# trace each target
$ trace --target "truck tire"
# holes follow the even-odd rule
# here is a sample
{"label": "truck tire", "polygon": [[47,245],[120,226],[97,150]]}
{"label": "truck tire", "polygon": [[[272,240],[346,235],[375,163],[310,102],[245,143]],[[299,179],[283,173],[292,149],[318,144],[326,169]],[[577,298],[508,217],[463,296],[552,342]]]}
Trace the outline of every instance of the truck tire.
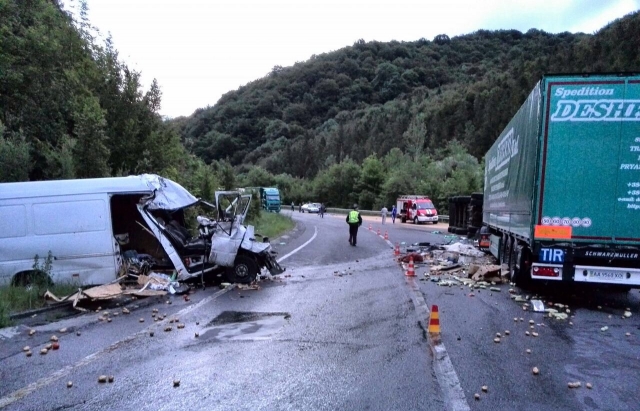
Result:
{"label": "truck tire", "polygon": [[454,232],[453,231],[454,227],[450,226],[447,228],[447,231],[450,233]]}
{"label": "truck tire", "polygon": [[406,217],[402,217],[401,220],[402,223],[406,223]]}
{"label": "truck tire", "polygon": [[227,269],[226,275],[229,282],[245,284],[249,284],[256,279],[258,272],[258,265],[253,257],[243,254],[238,254],[234,262],[234,266]]}
{"label": "truck tire", "polygon": [[529,256],[530,252],[527,247],[517,246],[514,249],[514,258],[513,266],[510,266],[511,281],[521,288],[526,288],[530,286],[531,282],[531,273],[530,268],[524,263],[531,260]]}
{"label": "truck tire", "polygon": [[457,226],[454,230],[454,233],[460,235],[466,235],[468,231],[466,228],[458,227]]}

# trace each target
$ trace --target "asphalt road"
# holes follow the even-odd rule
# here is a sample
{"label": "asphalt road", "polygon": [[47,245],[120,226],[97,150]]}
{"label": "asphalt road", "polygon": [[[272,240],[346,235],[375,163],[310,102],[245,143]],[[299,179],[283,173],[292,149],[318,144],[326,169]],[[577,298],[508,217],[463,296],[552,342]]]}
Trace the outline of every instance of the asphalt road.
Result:
{"label": "asphalt road", "polygon": [[[28,336],[29,327],[21,326],[0,331],[0,408],[15,410],[79,410],[114,409],[167,410],[183,409],[250,410],[418,410],[472,409],[477,410],[635,410],[640,409],[640,320],[638,290],[623,294],[567,290],[553,294],[544,289],[538,291],[547,302],[568,304],[572,318],[555,321],[522,309],[522,304],[510,299],[509,284],[499,285],[501,292],[463,287],[441,287],[423,277],[428,267],[418,267],[416,279],[407,279],[394,259],[391,247],[380,237],[387,231],[391,243],[403,243],[403,248],[417,242],[445,243],[446,226],[379,223],[379,218],[365,218],[356,247],[349,246],[345,216],[294,214],[296,230],[272,242],[288,272],[275,281],[262,281],[260,290],[197,290],[188,302],[179,296],[126,302],[131,314],[122,314],[121,306],[109,308],[110,322],[100,321],[104,310],[37,327],[35,336]],[[439,305],[442,343],[447,362],[432,353],[434,341],[427,338],[424,306]],[[53,333],[60,338],[60,349],[42,356],[38,353]],[[114,383],[98,383],[98,375],[114,375]],[[570,389],[566,383],[581,380],[582,388]],[[34,356],[27,358],[21,348],[30,345]],[[166,319],[153,322],[154,308]],[[631,318],[620,318],[626,307],[631,308]],[[503,334],[499,344],[492,342],[497,332]],[[539,337],[526,336],[524,331],[537,332]],[[538,367],[541,373],[534,377],[531,368]]]}

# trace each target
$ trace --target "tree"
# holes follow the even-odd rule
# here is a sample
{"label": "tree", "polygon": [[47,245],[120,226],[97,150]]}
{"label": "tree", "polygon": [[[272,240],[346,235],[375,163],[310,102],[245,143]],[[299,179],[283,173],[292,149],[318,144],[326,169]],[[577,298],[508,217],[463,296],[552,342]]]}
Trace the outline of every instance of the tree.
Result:
{"label": "tree", "polygon": [[408,128],[403,135],[403,136],[408,152],[413,155],[413,161],[417,162],[424,148],[427,132],[426,130],[424,114],[417,114],[412,120]]}
{"label": "tree", "polygon": [[0,168],[0,182],[13,182],[28,181],[31,164],[29,152],[31,147],[22,134],[11,136],[7,136],[4,125],[0,121],[0,164],[3,164]]}
{"label": "tree", "polygon": [[88,97],[78,103],[78,110],[75,116],[75,125],[74,130],[76,141],[74,148],[74,155],[75,173],[78,178],[103,177],[110,175],[109,167],[107,162],[109,157],[109,151],[105,144],[106,137],[105,130],[106,123],[103,112],[99,105],[98,100],[94,97]]}

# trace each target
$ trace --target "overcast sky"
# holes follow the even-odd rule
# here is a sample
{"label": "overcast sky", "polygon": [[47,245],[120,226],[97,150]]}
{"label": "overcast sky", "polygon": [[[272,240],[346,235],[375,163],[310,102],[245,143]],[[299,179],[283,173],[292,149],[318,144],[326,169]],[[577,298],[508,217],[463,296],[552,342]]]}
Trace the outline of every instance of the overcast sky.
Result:
{"label": "overcast sky", "polygon": [[[443,32],[451,37],[479,30],[516,29],[523,32],[535,28],[554,33],[567,31],[593,33],[610,22],[640,8],[640,0],[320,0],[88,0],[90,21],[104,34],[111,33],[116,48],[128,66],[142,73],[142,80],[146,90],[153,78],[157,78],[163,93],[161,114],[172,117],[191,114],[195,109],[214,105],[224,93],[268,74],[275,65],[286,66],[309,59],[311,55],[329,52],[352,45],[357,39],[385,41],[414,41],[423,37],[430,40]],[[72,9],[78,0],[63,0],[67,8]]]}

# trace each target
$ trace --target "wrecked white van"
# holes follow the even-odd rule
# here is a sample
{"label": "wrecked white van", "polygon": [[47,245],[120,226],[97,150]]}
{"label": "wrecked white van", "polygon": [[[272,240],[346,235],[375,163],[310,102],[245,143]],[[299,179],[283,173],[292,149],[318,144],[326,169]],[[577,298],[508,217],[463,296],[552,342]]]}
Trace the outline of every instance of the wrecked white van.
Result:
{"label": "wrecked white van", "polygon": [[[225,272],[229,281],[247,283],[252,282],[264,267],[276,276],[285,270],[277,264],[269,243],[256,241],[253,227],[243,225],[251,196],[242,196],[236,192],[216,192],[216,206],[199,200],[177,183],[156,175],[146,174],[137,176],[91,179],[44,181],[0,184],[0,284],[27,285],[43,274],[34,270],[34,258],[37,254],[42,260],[51,252],[52,261],[49,279],[54,282],[73,282],[79,285],[104,284],[116,280],[117,276],[126,274],[126,260],[139,256],[150,269],[175,269],[179,281],[212,272]],[[186,214],[195,215],[195,211],[211,211],[211,215],[198,215],[199,231],[193,234],[187,229]]]}

